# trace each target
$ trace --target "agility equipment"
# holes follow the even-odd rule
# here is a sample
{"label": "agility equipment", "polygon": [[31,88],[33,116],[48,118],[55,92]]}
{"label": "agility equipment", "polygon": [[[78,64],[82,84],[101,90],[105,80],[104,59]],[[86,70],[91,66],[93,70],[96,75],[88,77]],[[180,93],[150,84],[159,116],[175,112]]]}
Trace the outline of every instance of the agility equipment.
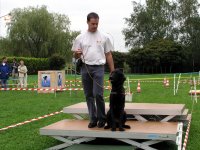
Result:
{"label": "agility equipment", "polygon": [[166,87],[169,87],[169,79],[167,79],[166,82]]}
{"label": "agility equipment", "polygon": [[[82,115],[88,115],[87,103],[83,102],[76,104],[64,108],[63,112],[68,114],[72,114],[79,120],[63,120],[42,128],[40,130],[40,134],[43,135],[50,136],[65,143],[49,148],[50,149],[60,149],[76,144],[93,140],[96,138],[112,138],[129,144],[135,147],[138,147],[147,150],[157,150],[151,145],[164,141],[172,141],[177,144],[177,149],[181,150],[182,146],[182,142],[183,124],[186,124],[188,120],[191,120],[191,116],[188,112],[188,109],[186,109],[184,104],[164,104],[142,103],[125,103],[125,109],[126,113],[130,115],[134,115],[135,119],[127,121],[126,124],[131,126],[131,129],[127,129],[123,132],[118,131],[114,132],[100,128],[91,128],[93,129],[87,127],[89,121],[83,119]],[[157,116],[161,120],[155,120],[151,121],[153,116]],[[106,103],[106,112],[109,108],[109,103]],[[140,142],[136,141],[138,139],[143,139],[144,141]]]}
{"label": "agility equipment", "polygon": [[176,74],[174,74],[174,95],[176,95]]}
{"label": "agility equipment", "polygon": [[196,95],[200,95],[200,90],[191,90],[190,89],[189,94],[195,95],[196,92]]}
{"label": "agility equipment", "polygon": [[137,93],[141,93],[141,89],[140,82],[138,79],[137,91]]}
{"label": "agility equipment", "polygon": [[[157,149],[151,147],[152,144],[155,144],[164,141],[172,141],[177,144],[178,150],[181,150],[182,142],[182,133],[183,125],[182,123],[174,122],[146,122],[132,121],[128,121],[127,124],[131,126],[131,129],[127,129],[127,130],[123,132],[119,131],[114,132],[100,128],[93,128],[91,129],[87,127],[89,121],[85,120],[63,120],[61,121],[60,121],[40,129],[40,134],[50,136],[64,143],[61,144],[50,148],[48,149],[51,150],[56,149],[56,150],[64,148],[70,146],[74,144],[79,144],[83,142],[87,142],[93,140],[97,138],[112,138],[140,148],[147,150],[155,150]],[[146,140],[142,142],[134,141],[137,139],[141,139]]]}
{"label": "agility equipment", "polygon": [[166,84],[166,76],[163,81],[163,85],[165,88]]}
{"label": "agility equipment", "polygon": [[179,85],[180,83],[181,73],[180,73],[178,78],[176,90],[176,95],[178,92]]}
{"label": "agility equipment", "polygon": [[[186,109],[184,104],[167,104],[149,103],[125,103],[125,110],[127,114],[132,115],[133,115],[135,120],[142,121],[150,121],[148,120],[164,122],[171,121],[182,121],[187,122],[189,117],[190,117],[190,114],[188,114],[188,109]],[[87,106],[85,102],[80,102],[82,103],[79,103],[66,107],[63,108],[63,113],[72,114],[78,119],[82,119],[84,118],[80,115],[84,115],[88,114],[88,110]],[[109,103],[105,102],[106,113],[109,109]]]}
{"label": "agility equipment", "polygon": [[128,102],[132,102],[132,98],[133,94],[130,90],[130,82],[128,76],[127,79],[127,90],[125,94],[125,101]]}

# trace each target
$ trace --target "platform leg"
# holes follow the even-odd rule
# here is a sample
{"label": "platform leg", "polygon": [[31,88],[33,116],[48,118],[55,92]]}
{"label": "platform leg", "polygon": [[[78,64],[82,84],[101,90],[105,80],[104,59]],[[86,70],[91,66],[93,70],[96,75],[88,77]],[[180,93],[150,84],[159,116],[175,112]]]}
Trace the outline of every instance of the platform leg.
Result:
{"label": "platform leg", "polygon": [[78,114],[73,114],[73,115],[76,119],[83,120],[83,117]]}
{"label": "platform leg", "polygon": [[135,120],[136,119],[139,121],[149,121],[140,115],[133,115],[135,116]]}
{"label": "platform leg", "polygon": [[83,137],[70,137],[54,136],[50,136],[60,141],[64,142],[65,143],[61,144],[48,148],[47,150],[57,150],[65,148],[70,146],[74,144],[79,144],[83,142],[88,142],[96,139],[97,138]]}
{"label": "platform leg", "polygon": [[[158,150],[149,146],[150,145],[152,144],[150,143],[154,144],[156,143],[152,142],[147,144],[144,144],[147,142],[141,143],[128,139],[118,139],[116,140],[122,141],[133,146],[137,146],[135,147],[140,148],[146,150]],[[158,143],[158,141],[155,142]]]}
{"label": "platform leg", "polygon": [[174,115],[170,115],[161,120],[161,122],[166,122],[170,120],[175,117]]}

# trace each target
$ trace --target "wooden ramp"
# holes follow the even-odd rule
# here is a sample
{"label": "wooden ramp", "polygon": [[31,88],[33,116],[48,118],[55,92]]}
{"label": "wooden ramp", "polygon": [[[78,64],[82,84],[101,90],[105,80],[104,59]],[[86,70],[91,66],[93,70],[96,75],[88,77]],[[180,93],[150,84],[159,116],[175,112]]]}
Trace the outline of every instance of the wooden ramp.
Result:
{"label": "wooden ramp", "polygon": [[[180,148],[181,150],[182,134],[183,123],[173,122],[153,122],[129,121],[125,124],[131,125],[131,129],[129,129],[123,132],[119,131],[114,132],[100,128],[94,128],[90,129],[87,127],[89,122],[86,120],[64,120],[57,122],[48,126],[44,127],[40,129],[40,134],[43,135],[47,135],[52,137],[65,143],[49,148],[50,150],[60,149],[76,144],[93,140],[98,137],[105,138],[111,138],[116,139],[137,147],[147,150],[156,150],[150,146],[154,144],[164,141],[174,141],[177,145],[179,150]],[[147,141],[140,143],[136,141],[133,141],[136,139],[143,139]]]}
{"label": "wooden ramp", "polygon": [[[181,120],[182,121],[187,119],[188,111],[189,110],[185,109],[185,105],[183,104],[166,104],[148,103],[126,103],[125,105],[125,109],[126,113],[130,115],[134,115],[135,119],[141,121],[146,121],[150,120],[166,122],[167,121],[174,120],[172,121],[177,121]],[[85,102],[82,102],[80,103],[66,107],[63,110],[64,113],[73,114],[76,118],[81,119],[81,114],[88,114],[88,111],[87,106]],[[106,111],[108,111],[109,107],[109,103],[106,103]]]}

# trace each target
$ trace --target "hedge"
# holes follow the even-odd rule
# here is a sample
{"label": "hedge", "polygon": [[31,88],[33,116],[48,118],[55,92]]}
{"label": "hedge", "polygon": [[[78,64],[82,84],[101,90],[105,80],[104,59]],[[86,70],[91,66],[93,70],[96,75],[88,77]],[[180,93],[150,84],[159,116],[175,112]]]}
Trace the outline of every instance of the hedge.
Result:
{"label": "hedge", "polygon": [[47,58],[33,58],[21,57],[7,57],[8,62],[10,65],[13,61],[13,58],[15,58],[17,61],[18,62],[21,60],[23,60],[25,65],[26,65],[28,70],[28,74],[38,74],[36,73],[40,70],[50,70],[49,59]]}

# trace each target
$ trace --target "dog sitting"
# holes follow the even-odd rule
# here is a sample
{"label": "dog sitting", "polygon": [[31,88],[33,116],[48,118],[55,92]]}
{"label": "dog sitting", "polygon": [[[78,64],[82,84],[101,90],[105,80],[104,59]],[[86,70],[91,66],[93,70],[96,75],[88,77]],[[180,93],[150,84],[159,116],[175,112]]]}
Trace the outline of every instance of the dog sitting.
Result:
{"label": "dog sitting", "polygon": [[119,131],[125,131],[125,129],[123,128],[130,129],[130,126],[125,124],[127,118],[126,117],[126,112],[124,111],[125,103],[125,90],[123,86],[124,82],[126,79],[123,73],[120,69],[115,69],[111,74],[109,78],[110,81],[112,85],[112,89],[110,95],[110,102],[109,106],[110,108],[108,112],[107,113],[107,119],[106,117],[107,126],[104,127],[104,129],[108,129],[111,128],[111,131],[116,131],[116,128],[119,128]]}

